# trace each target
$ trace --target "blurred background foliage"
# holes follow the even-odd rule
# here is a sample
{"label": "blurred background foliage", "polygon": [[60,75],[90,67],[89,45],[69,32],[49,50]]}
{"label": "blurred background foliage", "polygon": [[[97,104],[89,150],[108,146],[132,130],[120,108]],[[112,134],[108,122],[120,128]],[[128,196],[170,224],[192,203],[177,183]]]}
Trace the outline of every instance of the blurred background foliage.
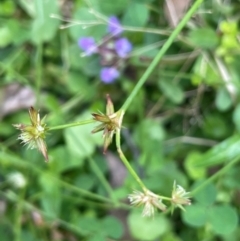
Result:
{"label": "blurred background foliage", "polygon": [[[21,146],[17,138],[18,132],[12,127],[12,123],[29,123],[27,110],[31,105],[41,110],[41,116],[47,115],[48,127],[91,118],[90,112],[104,111],[106,93],[110,94],[116,109],[120,108],[133,89],[137,82],[179,21],[194,1],[154,0],[91,0],[87,1],[79,0],[15,0],[1,0],[0,5],[0,187],[0,236],[2,241],[48,241],[65,241],[139,240],[186,241],[198,240],[211,241],[240,241],[239,215],[240,201],[240,167],[237,163],[240,158],[240,45],[239,20],[240,0],[215,0],[205,1],[191,19],[169,49],[136,97],[124,117],[122,133],[122,148],[133,166],[149,189],[163,195],[171,195],[174,180],[188,190],[193,190],[193,204],[183,212],[177,211],[171,216],[159,212],[153,219],[141,218],[140,210],[130,208],[126,196],[139,187],[128,174],[118,158],[114,142],[110,147],[106,155],[102,154],[102,135],[90,134],[95,124],[53,131],[46,137],[50,161],[47,165],[39,152]],[[105,19],[113,15],[118,17],[124,29],[123,35],[131,41],[133,48],[118,79],[110,84],[103,83],[99,76],[100,64],[99,55],[81,57],[82,52],[77,43],[80,37],[93,37],[99,43],[106,35],[107,25]],[[197,186],[217,174],[214,181],[198,190]]]}

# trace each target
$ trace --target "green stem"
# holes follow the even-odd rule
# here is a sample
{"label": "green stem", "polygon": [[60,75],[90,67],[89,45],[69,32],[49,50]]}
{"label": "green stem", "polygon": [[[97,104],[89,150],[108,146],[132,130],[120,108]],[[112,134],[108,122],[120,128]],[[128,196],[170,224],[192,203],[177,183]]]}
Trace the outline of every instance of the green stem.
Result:
{"label": "green stem", "polygon": [[25,188],[21,190],[19,196],[17,198],[19,202],[17,203],[15,220],[14,231],[15,234],[14,241],[21,241],[21,225],[23,209],[23,206],[21,201],[24,200],[25,192]]}
{"label": "green stem", "polygon": [[[132,167],[127,159],[121,149],[120,132],[120,128],[118,128],[116,132],[116,144],[117,150],[119,154],[120,159],[121,159],[125,166],[137,182],[140,185],[144,192],[148,190],[144,184],[141,180],[140,178]],[[122,111],[120,119],[121,119],[120,122],[121,124],[122,117],[123,119],[124,111]]]}
{"label": "green stem", "polygon": [[13,201],[20,205],[21,204],[25,210],[32,211],[36,211],[46,218],[54,220],[55,222],[61,224],[64,228],[65,226],[68,230],[72,231],[77,234],[82,235],[86,235],[86,231],[82,229],[78,226],[72,225],[72,224],[61,219],[53,216],[47,212],[45,212],[32,205],[32,204],[24,200],[19,200],[17,196],[14,192],[10,191],[6,193],[7,192],[0,191],[0,194],[9,200]]}
{"label": "green stem", "polygon": [[53,130],[63,129],[76,126],[84,125],[96,122],[95,120],[92,119],[90,120],[79,121],[77,122],[61,125],[56,126],[52,127],[49,127],[48,131],[49,129],[50,131]]}
{"label": "green stem", "polygon": [[[62,180],[61,179],[51,175],[52,180],[57,183],[64,187],[70,191],[77,193],[82,196],[88,197],[93,199],[109,203],[115,205],[115,203],[111,200],[110,199],[91,192],[77,187],[70,184]],[[26,162],[19,158],[14,157],[11,155],[6,154],[8,153],[2,152],[0,158],[0,163],[6,165],[14,165],[18,167],[16,168],[25,168],[32,171],[40,176],[44,174],[44,171],[40,170],[38,167]],[[120,203],[117,205],[120,206]]]}
{"label": "green stem", "polygon": [[230,168],[237,163],[240,159],[239,157],[237,157],[235,158],[221,169],[209,178],[199,186],[191,192],[191,196],[193,196],[203,188],[207,185],[212,182],[227,171]]}
{"label": "green stem", "polygon": [[112,188],[105,178],[98,166],[95,162],[90,156],[88,159],[90,163],[90,165],[92,169],[106,190],[113,201],[113,202],[117,203],[116,201],[116,197],[115,199]]}
{"label": "green stem", "polygon": [[40,44],[42,43],[38,44],[37,48],[36,59],[36,99],[37,99],[36,103],[37,107],[39,105],[40,91],[42,79],[42,44]]}
{"label": "green stem", "polygon": [[142,86],[146,81],[149,77],[152,72],[157,65],[168,49],[170,47],[177,36],[186,24],[193,14],[198,8],[204,0],[196,0],[194,4],[192,6],[172,33],[167,40],[156,56],[151,63],[145,72],[139,80],[135,87],[124,103],[121,109],[125,111],[126,111],[132,101],[135,97]]}

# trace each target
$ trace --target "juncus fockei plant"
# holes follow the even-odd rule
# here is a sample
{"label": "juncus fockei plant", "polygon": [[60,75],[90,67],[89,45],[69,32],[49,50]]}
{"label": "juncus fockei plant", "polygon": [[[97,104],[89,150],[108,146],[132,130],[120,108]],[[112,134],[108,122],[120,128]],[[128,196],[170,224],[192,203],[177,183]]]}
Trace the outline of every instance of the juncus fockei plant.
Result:
{"label": "juncus fockei plant", "polygon": [[[121,159],[129,171],[135,178],[142,188],[143,191],[135,191],[128,196],[130,201],[131,205],[138,207],[143,207],[143,211],[142,216],[147,217],[153,216],[156,210],[166,211],[167,206],[162,202],[163,200],[171,202],[172,206],[172,212],[176,206],[184,210],[183,206],[192,204],[189,198],[189,193],[184,190],[180,185],[176,185],[176,182],[174,182],[172,194],[172,198],[158,195],[147,189],[122,152],[119,143],[119,135],[122,123],[124,112],[121,110],[114,112],[114,108],[113,104],[109,95],[107,95],[106,113],[104,114],[100,112],[98,113],[92,113],[93,119],[94,122],[101,123],[93,129],[92,134],[103,130],[104,147],[102,152],[106,153],[108,146],[111,144],[114,134],[116,134],[116,141],[119,154]],[[29,114],[31,125],[19,124],[13,125],[22,132],[21,133],[18,138],[26,145],[31,149],[36,148],[42,153],[46,161],[48,161],[47,147],[46,146],[45,139],[47,132],[52,129],[47,127],[43,120],[40,119],[40,113],[30,106]],[[63,126],[63,128],[68,127],[75,126],[75,123],[69,125]],[[88,123],[88,121],[78,123],[79,125]]]}
{"label": "juncus fockei plant", "polygon": [[[189,193],[185,191],[185,189],[174,182],[172,197],[165,197],[156,194],[147,189],[140,178],[132,167],[122,151],[121,146],[120,137],[122,121],[124,115],[133,100],[136,96],[138,92],[159,62],[176,37],[203,1],[204,0],[196,0],[195,2],[179,24],[173,31],[170,36],[138,82],[133,90],[121,107],[116,113],[114,110],[108,95],[107,99],[107,109],[106,114],[97,113],[93,113],[93,120],[82,121],[55,127],[50,127],[47,129],[45,124],[40,119],[39,113],[32,108],[29,110],[31,125],[18,124],[14,126],[22,132],[19,137],[24,144],[28,144],[30,148],[38,148],[47,161],[48,160],[47,151],[45,143],[45,136],[47,131],[72,127],[95,122],[100,122],[99,126],[94,129],[93,133],[103,130],[104,146],[104,152],[110,144],[115,133],[116,135],[116,147],[120,157],[130,174],[131,174],[142,189],[142,191],[134,191],[134,193],[129,195],[130,203],[135,206],[143,206],[143,216],[153,216],[157,209],[164,211],[166,210],[166,206],[163,202],[163,200],[168,201],[172,204],[172,210],[177,207],[181,208],[185,205],[190,205]],[[112,82],[119,77],[122,68],[121,64],[124,63],[132,48],[131,43],[125,38],[121,38],[122,28],[117,18],[113,17],[109,19],[108,31],[110,34],[110,38],[107,36],[100,45],[96,45],[94,38],[82,39],[79,40],[79,45],[84,51],[86,55],[99,54],[101,58],[101,63],[103,67],[101,77],[102,81],[107,83]]]}

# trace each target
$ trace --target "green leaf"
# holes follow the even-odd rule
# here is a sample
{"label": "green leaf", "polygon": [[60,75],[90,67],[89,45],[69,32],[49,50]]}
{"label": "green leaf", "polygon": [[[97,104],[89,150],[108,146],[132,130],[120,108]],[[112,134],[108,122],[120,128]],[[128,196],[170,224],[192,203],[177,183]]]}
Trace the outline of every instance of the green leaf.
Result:
{"label": "green leaf", "polygon": [[195,152],[190,152],[187,157],[184,163],[184,166],[187,171],[189,176],[193,179],[200,179],[205,177],[206,175],[206,168],[200,167],[196,167],[195,164],[200,162],[198,161],[201,160],[202,156],[203,155],[199,152],[193,151]]}
{"label": "green leaf", "polygon": [[[76,40],[76,45],[79,38],[84,37],[94,37],[97,42],[106,34],[107,26],[102,24],[103,23],[99,21],[99,24],[97,24],[98,20],[94,17],[94,15],[89,13],[89,9],[87,8],[82,7],[78,9],[77,9],[73,16],[73,19],[78,21],[81,22],[85,22],[86,24],[84,25],[82,24],[71,26],[71,28],[69,29],[71,37],[72,37],[75,42]],[[94,21],[95,23],[96,21],[96,25],[93,25],[91,26],[87,24]]]}
{"label": "green leaf", "polygon": [[231,135],[232,128],[228,128],[230,127],[227,125],[228,120],[225,119],[224,116],[219,113],[208,113],[205,118],[203,124],[203,131],[209,136],[207,137],[216,138],[223,138],[229,136],[230,133]]}
{"label": "green leaf", "polygon": [[134,238],[141,240],[154,240],[158,238],[169,230],[169,224],[166,218],[163,216],[158,215],[153,218],[143,218],[139,212],[134,211],[129,214],[128,219],[128,224],[131,232]]}
{"label": "green leaf", "polygon": [[185,223],[191,226],[196,227],[200,227],[204,226],[207,220],[207,211],[206,207],[203,206],[199,204],[193,204],[193,205],[185,207],[186,212],[182,212],[182,218]]}
{"label": "green leaf", "polygon": [[6,17],[6,16],[9,17],[13,16],[15,12],[17,7],[15,3],[12,1],[1,1],[0,15]]}
{"label": "green leaf", "polygon": [[210,209],[209,216],[209,221],[215,233],[224,235],[228,234],[232,232],[237,228],[238,222],[238,214],[236,210],[231,206],[227,205],[217,205],[219,206],[214,206]]}
{"label": "green leaf", "polygon": [[52,14],[58,14],[59,12],[59,6],[57,0],[50,0],[52,1],[46,0],[44,0],[40,1],[36,0],[34,1],[35,5],[35,9],[36,13],[35,18],[32,25],[32,30],[31,37],[32,41],[36,44],[39,44],[45,41],[50,41],[54,36],[59,26],[61,20],[50,18],[51,13]]}
{"label": "green leaf", "polygon": [[238,157],[240,158],[240,147],[239,149],[240,143],[240,136],[238,135],[233,135],[217,145],[212,148],[204,154],[202,156],[201,160],[197,161],[196,163],[196,167],[204,167],[213,166],[219,164],[226,163]]}
{"label": "green leaf", "polygon": [[[212,183],[209,183],[209,184],[200,189],[195,195],[194,193],[194,197],[199,203],[200,204],[207,207],[211,205],[215,202],[217,194],[217,191],[215,187]],[[200,186],[204,181],[205,180],[201,180],[201,181],[196,182],[191,189],[193,189],[193,190]]]}
{"label": "green leaf", "polygon": [[160,141],[164,139],[165,135],[164,128],[163,130],[162,124],[160,121],[148,118],[145,118],[137,127],[136,135],[136,139],[138,143],[144,143],[150,140],[153,140]]}
{"label": "green leaf", "polygon": [[110,15],[117,15],[121,13],[125,10],[129,3],[129,0],[114,1],[110,0],[98,1],[100,0],[91,0],[91,4],[93,5],[95,9],[97,9],[103,13],[103,14]]}
{"label": "green leaf", "polygon": [[61,204],[61,193],[59,185],[55,182],[54,181],[53,177],[51,176],[52,174],[48,172],[41,174],[41,176],[39,178],[39,182],[42,188],[43,192],[41,200],[42,205],[45,212],[54,217],[58,217],[59,215]]}
{"label": "green leaf", "polygon": [[168,79],[165,79],[161,78],[158,83],[159,88],[161,89],[164,95],[174,103],[178,104],[182,102],[184,98],[184,94],[181,88],[178,84],[173,83],[172,80]]}
{"label": "green leaf", "polygon": [[106,236],[104,234],[100,233],[96,234],[90,235],[92,236],[88,238],[87,241],[106,241]]}
{"label": "green leaf", "polygon": [[[89,124],[87,125],[81,126],[77,126],[70,128],[65,129],[64,134],[64,136],[66,140],[67,147],[70,153],[74,156],[81,159],[89,156],[94,153],[95,148],[103,142],[103,139],[101,138],[101,134],[92,134],[91,132],[93,128],[93,124]],[[91,119],[91,117],[90,113],[86,113],[75,119],[75,121],[79,121],[84,120]]]}
{"label": "green leaf", "polygon": [[83,164],[83,160],[82,159],[72,158],[67,149],[66,146],[60,145],[58,145],[58,147],[54,149],[49,151],[49,155],[51,160],[49,164],[49,169],[53,171],[52,172],[60,173],[67,170],[72,169],[72,168],[81,166]]}
{"label": "green leaf", "polygon": [[[94,76],[98,76],[100,72],[101,67],[100,64],[98,57],[95,55],[86,57],[82,57],[80,56],[82,51],[77,45],[76,43],[69,48],[71,66],[76,69],[80,70],[86,75],[91,77]],[[81,87],[83,87],[83,92],[89,91],[88,92],[88,94],[94,93],[95,89],[89,83],[90,80],[88,78],[88,83],[84,81],[85,76],[84,78],[83,76],[83,83],[80,83],[81,81],[81,76],[83,75],[78,73],[79,77],[76,79],[77,78],[76,74],[74,74],[70,73],[69,78],[70,84],[69,82],[69,87],[72,92],[75,85],[75,88],[77,84],[78,86],[80,86],[75,89],[75,93]],[[85,85],[89,86],[85,89],[84,90]],[[91,89],[90,93],[89,89]],[[79,84],[77,81],[78,80]]]}
{"label": "green leaf", "polygon": [[120,239],[122,237],[123,233],[123,227],[121,222],[116,218],[112,216],[108,216],[102,220],[102,231],[103,229],[105,233],[106,231],[106,236],[116,239]]}
{"label": "green leaf", "polygon": [[130,2],[130,4],[128,4],[128,6],[122,20],[123,25],[138,27],[143,27],[147,23],[149,16],[149,11],[145,4],[138,3],[134,2]]}
{"label": "green leaf", "polygon": [[219,40],[219,39],[215,31],[210,28],[197,28],[190,32],[189,37],[191,42],[198,47],[200,47],[206,49],[213,49],[218,46]]}
{"label": "green leaf", "polygon": [[20,0],[19,2],[20,6],[24,9],[27,14],[32,17],[36,16],[36,11],[37,11],[35,7],[35,2],[33,1],[24,0]]}
{"label": "green leaf", "polygon": [[237,130],[240,132],[240,104],[238,104],[235,108],[233,114],[233,121],[235,125]]}
{"label": "green leaf", "polygon": [[192,83],[196,85],[198,85],[203,82],[204,83],[208,84],[206,85],[215,86],[220,84],[220,83],[222,84],[220,80],[222,79],[220,75],[214,70],[213,66],[215,66],[215,63],[211,62],[210,60],[206,60],[202,55],[200,55],[195,62],[193,68]]}
{"label": "green leaf", "polygon": [[227,88],[219,88],[217,92],[217,94],[215,102],[217,107],[220,111],[224,111],[228,110],[231,106],[232,105],[232,101],[230,96],[227,90],[225,89]]}
{"label": "green leaf", "polygon": [[81,217],[78,222],[79,228],[80,226],[83,233],[83,235],[87,235],[97,233],[101,233],[102,227],[101,229],[101,224],[98,219],[94,217],[82,216]]}
{"label": "green leaf", "polygon": [[5,27],[1,27],[0,30],[0,46],[1,48],[5,47],[10,44],[13,40],[12,32],[10,30],[7,26],[3,26]]}
{"label": "green leaf", "polygon": [[74,183],[75,185],[76,186],[82,189],[90,190],[95,184],[96,183],[97,183],[95,176],[88,174],[82,174],[78,176]]}
{"label": "green leaf", "polygon": [[20,240],[29,241],[34,241],[32,240],[36,241],[40,241],[41,240],[37,238],[34,234],[35,233],[29,230],[22,230],[21,233]]}

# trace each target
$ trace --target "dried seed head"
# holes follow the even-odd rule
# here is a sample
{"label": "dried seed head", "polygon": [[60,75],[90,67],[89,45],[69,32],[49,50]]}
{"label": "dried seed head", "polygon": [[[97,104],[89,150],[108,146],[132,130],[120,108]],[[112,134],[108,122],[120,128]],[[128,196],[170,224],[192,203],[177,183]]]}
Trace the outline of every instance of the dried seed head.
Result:
{"label": "dried seed head", "polygon": [[18,137],[18,139],[20,139],[24,145],[28,145],[28,148],[32,149],[36,148],[41,152],[47,162],[48,160],[47,148],[44,140],[46,135],[47,129],[46,124],[44,124],[44,117],[42,121],[40,118],[40,114],[32,107],[30,107],[29,111],[29,115],[31,123],[31,125],[19,124],[14,124],[13,126],[21,131],[21,133]]}
{"label": "dried seed head", "polygon": [[138,191],[134,191],[132,195],[131,193],[128,197],[132,205],[137,207],[142,206],[143,206],[143,210],[142,215],[144,217],[149,217],[154,216],[156,209],[161,209],[159,210],[165,211],[166,210],[166,206],[163,204],[161,199],[159,196],[148,190],[144,193]]}
{"label": "dried seed head", "polygon": [[176,181],[174,181],[172,195],[171,201],[172,203],[172,208],[178,207],[184,210],[183,205],[191,205],[190,194],[190,192],[186,192],[184,188],[181,186],[176,184]]}
{"label": "dried seed head", "polygon": [[118,112],[114,113],[114,108],[113,104],[109,95],[107,95],[107,101],[106,110],[106,114],[100,113],[92,113],[93,119],[96,121],[101,123],[101,124],[94,128],[92,132],[93,133],[100,132],[98,131],[103,131],[104,144],[104,148],[103,153],[106,153],[108,146],[111,144],[113,136],[115,133],[117,129],[121,127],[121,123],[122,117],[121,112]]}

